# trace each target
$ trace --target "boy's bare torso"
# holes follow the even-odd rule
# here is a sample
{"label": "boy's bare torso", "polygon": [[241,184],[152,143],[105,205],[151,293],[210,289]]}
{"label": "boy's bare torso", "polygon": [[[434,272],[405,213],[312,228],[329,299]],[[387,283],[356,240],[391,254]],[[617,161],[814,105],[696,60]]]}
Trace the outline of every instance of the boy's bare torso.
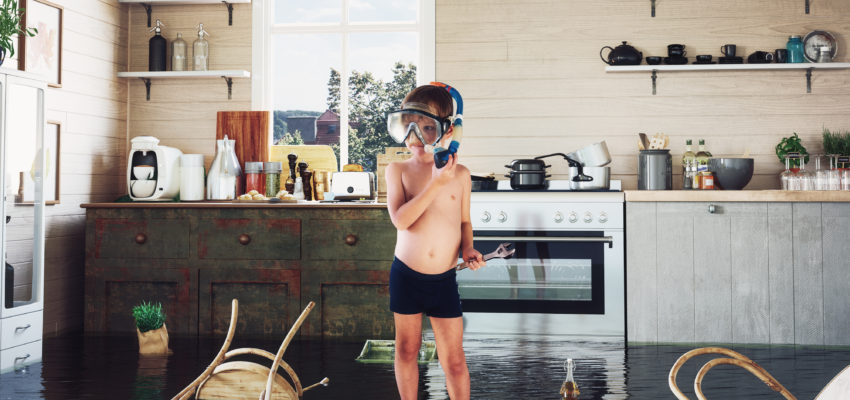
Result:
{"label": "boy's bare torso", "polygon": [[[453,181],[447,184],[416,221],[406,230],[398,230],[395,255],[412,269],[425,274],[436,274],[444,272],[456,266],[461,243],[461,221],[464,190],[464,179],[468,179],[468,173],[465,167],[458,165]],[[409,161],[400,163],[402,185],[404,190],[405,202],[409,201],[424,190],[432,175],[431,167],[426,168],[420,163]]]}

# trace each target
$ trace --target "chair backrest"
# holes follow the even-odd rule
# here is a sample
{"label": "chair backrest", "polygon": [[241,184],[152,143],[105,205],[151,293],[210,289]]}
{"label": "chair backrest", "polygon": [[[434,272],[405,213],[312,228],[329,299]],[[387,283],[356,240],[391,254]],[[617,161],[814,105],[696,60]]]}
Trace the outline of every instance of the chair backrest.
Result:
{"label": "chair backrest", "polygon": [[850,365],[848,365],[827,384],[817,396],[814,400],[843,400],[850,399]]}

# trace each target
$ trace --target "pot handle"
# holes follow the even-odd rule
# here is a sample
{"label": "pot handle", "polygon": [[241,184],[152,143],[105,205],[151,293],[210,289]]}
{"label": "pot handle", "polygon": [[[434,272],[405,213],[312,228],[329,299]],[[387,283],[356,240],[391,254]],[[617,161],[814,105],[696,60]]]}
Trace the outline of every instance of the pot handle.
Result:
{"label": "pot handle", "polygon": [[[611,47],[609,46],[604,46],[600,51],[600,57],[602,60],[604,62],[609,65],[613,65],[612,62],[606,60],[602,55],[602,53],[606,48],[611,50],[611,51],[615,50]],[[610,56],[610,51],[609,54]]]}
{"label": "pot handle", "polygon": [[510,175],[504,175],[504,177],[509,178],[513,177]]}
{"label": "pot handle", "polygon": [[547,178],[551,177],[551,175],[545,175],[545,178]]}
{"label": "pot handle", "polygon": [[504,167],[508,168],[512,168],[512,166],[510,165],[505,165]]}

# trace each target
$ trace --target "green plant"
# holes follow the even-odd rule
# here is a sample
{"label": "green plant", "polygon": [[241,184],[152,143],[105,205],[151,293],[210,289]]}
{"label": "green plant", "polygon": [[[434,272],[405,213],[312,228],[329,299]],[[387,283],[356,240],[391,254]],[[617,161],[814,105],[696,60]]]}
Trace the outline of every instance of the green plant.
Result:
{"label": "green plant", "polygon": [[823,128],[823,146],[826,154],[843,155],[850,155],[850,131],[838,131],[833,133],[828,128]]}
{"label": "green plant", "polygon": [[[805,163],[808,163],[809,157],[807,150],[802,144],[801,139],[795,131],[792,136],[785,137],[776,145],[775,150],[777,156],[780,161],[784,163],[785,157],[788,153],[795,152],[800,153],[804,158]],[[799,160],[792,159],[790,162],[790,166],[794,168],[799,168]]]}
{"label": "green plant", "polygon": [[12,41],[12,37],[16,34],[24,34],[31,37],[37,33],[37,29],[33,28],[21,28],[20,20],[26,9],[18,8],[18,0],[2,0],[2,10],[0,10],[0,47],[9,51],[9,56],[14,56],[14,49]]}
{"label": "green plant", "polygon": [[132,313],[135,319],[137,328],[142,332],[158,329],[163,326],[166,318],[165,314],[160,303],[155,304],[143,302],[141,304],[136,306],[132,309]]}

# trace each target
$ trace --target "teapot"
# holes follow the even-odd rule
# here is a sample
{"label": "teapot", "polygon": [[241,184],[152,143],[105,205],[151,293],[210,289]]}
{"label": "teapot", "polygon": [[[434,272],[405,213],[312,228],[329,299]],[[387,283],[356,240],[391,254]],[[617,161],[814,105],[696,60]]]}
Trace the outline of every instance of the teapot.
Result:
{"label": "teapot", "polygon": [[[610,65],[639,65],[643,57],[641,52],[629,45],[624,40],[623,43],[615,48],[608,46],[603,47],[600,51],[600,56],[603,61],[604,62]],[[611,50],[608,55],[607,60],[601,55],[606,48]]]}

